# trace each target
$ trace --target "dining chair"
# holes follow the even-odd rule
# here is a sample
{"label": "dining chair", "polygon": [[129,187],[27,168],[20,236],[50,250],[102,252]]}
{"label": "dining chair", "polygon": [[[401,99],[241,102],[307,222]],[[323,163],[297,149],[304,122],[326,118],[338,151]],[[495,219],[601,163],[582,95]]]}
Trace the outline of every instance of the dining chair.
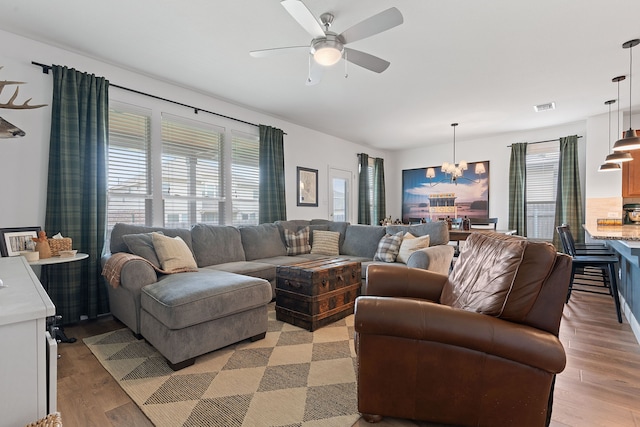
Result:
{"label": "dining chair", "polygon": [[[614,300],[618,322],[622,324],[622,320],[617,281],[617,272],[616,265],[619,261],[617,255],[613,254],[600,253],[590,254],[578,254],[574,245],[573,240],[566,226],[561,226],[556,227],[564,253],[572,257],[572,267],[571,278],[567,294],[566,301],[568,303],[573,290],[577,291],[610,295]],[[580,283],[575,283],[577,273],[586,275],[586,280],[579,280]],[[600,274],[593,274],[593,270],[602,272]],[[581,287],[573,287],[577,284]]]}
{"label": "dining chair", "polygon": [[497,227],[498,218],[478,218],[470,217],[470,222],[471,228],[487,229],[492,227],[496,231]]}

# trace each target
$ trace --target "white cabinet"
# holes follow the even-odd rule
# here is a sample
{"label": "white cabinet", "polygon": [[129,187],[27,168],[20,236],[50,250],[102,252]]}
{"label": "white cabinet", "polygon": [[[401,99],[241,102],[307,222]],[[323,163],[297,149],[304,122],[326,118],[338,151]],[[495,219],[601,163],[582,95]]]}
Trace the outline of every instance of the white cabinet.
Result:
{"label": "white cabinet", "polygon": [[[55,412],[56,368],[57,351],[55,340],[47,339],[46,318],[55,314],[55,307],[26,260],[22,256],[0,258],[0,277],[6,287],[0,288],[0,412],[0,426],[19,426],[28,424],[46,416],[50,412]],[[52,351],[51,366],[47,365],[47,351]]]}

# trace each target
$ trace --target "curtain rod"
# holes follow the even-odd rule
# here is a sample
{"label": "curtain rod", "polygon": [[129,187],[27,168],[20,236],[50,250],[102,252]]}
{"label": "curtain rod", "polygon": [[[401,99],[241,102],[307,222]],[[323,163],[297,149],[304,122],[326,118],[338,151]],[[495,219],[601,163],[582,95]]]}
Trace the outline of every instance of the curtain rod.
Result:
{"label": "curtain rod", "polygon": [[[546,140],[542,141],[530,142],[526,144],[536,144],[548,142],[560,141],[560,139],[558,138],[556,139]],[[583,137],[579,135],[580,136],[577,136],[578,139]],[[513,146],[511,145],[506,146],[509,148]]]}
{"label": "curtain rod", "polygon": [[[174,104],[193,109],[195,114],[198,114],[200,111],[231,120],[250,125],[258,127],[259,125],[250,122],[235,118],[224,115],[204,109],[196,107],[176,101],[150,94],[144,92],[114,84],[110,82],[108,86],[114,87],[131,92]],[[49,74],[49,70],[51,70],[52,66],[32,61],[32,64],[41,67],[44,74]]]}

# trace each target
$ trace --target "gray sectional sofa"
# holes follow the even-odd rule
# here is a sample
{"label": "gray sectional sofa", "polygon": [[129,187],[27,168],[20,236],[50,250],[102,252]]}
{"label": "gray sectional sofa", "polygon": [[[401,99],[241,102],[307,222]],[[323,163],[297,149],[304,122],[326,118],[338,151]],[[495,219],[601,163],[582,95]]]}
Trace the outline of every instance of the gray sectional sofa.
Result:
{"label": "gray sectional sofa", "polygon": [[[197,264],[197,271],[165,275],[157,272],[150,263],[142,259],[127,260],[121,267],[118,286],[108,286],[111,313],[136,334],[145,338],[166,358],[175,370],[193,363],[197,356],[245,339],[259,339],[265,336],[267,328],[267,305],[275,295],[276,267],[329,256],[316,254],[287,255],[285,229],[294,232],[309,226],[312,236],[314,230],[339,232],[339,257],[361,262],[364,281],[368,264],[378,262],[373,260],[380,240],[386,233],[409,232],[415,236],[430,235],[430,246],[411,253],[406,264],[394,263],[398,268],[418,267],[447,274],[453,255],[453,247],[448,245],[449,237],[446,225],[442,222],[405,226],[370,226],[320,220],[293,220],[251,226],[235,227],[198,224],[188,229],[179,229],[148,227],[117,223],[112,231],[109,244],[110,252],[103,257],[103,266],[117,253],[131,253],[131,241],[155,231],[170,237],[179,236],[189,247]],[[134,247],[134,253],[145,255],[144,250]]]}

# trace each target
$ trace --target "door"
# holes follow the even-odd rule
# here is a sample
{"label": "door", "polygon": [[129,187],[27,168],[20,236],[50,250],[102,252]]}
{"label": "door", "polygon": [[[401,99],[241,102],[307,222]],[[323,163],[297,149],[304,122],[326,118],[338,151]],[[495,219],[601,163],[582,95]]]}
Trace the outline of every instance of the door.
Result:
{"label": "door", "polygon": [[351,191],[352,175],[351,171],[332,168],[329,168],[329,219],[335,221],[349,221],[351,213]]}

